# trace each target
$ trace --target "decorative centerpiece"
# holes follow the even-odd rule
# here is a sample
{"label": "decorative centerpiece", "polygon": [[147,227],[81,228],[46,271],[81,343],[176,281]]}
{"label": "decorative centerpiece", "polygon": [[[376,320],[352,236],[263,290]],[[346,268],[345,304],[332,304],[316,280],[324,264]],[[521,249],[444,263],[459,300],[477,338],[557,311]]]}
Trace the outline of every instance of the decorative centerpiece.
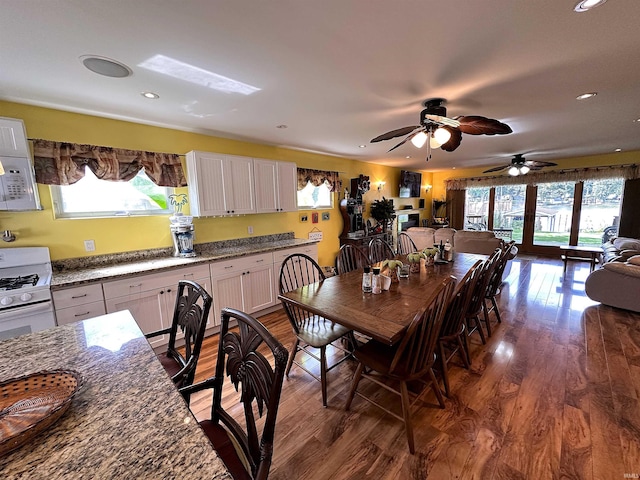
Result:
{"label": "decorative centerpiece", "polygon": [[426,255],[422,252],[415,252],[407,254],[407,260],[410,266],[410,273],[419,273],[420,271],[421,260],[424,258],[426,259]]}
{"label": "decorative centerpiece", "polygon": [[438,249],[434,247],[427,247],[421,252],[424,256],[425,260],[425,264],[426,266],[430,266],[434,265],[435,261],[435,257],[438,251]]}
{"label": "decorative centerpiece", "polygon": [[370,207],[370,216],[375,219],[380,227],[381,233],[385,233],[388,229],[388,223],[396,217],[393,202],[393,201],[382,196],[382,200],[374,200]]}
{"label": "decorative centerpiece", "polygon": [[385,260],[380,263],[381,270],[384,274],[384,272],[387,268],[389,272],[389,276],[392,282],[399,282],[398,274],[398,270],[403,266],[403,262],[399,260]]}

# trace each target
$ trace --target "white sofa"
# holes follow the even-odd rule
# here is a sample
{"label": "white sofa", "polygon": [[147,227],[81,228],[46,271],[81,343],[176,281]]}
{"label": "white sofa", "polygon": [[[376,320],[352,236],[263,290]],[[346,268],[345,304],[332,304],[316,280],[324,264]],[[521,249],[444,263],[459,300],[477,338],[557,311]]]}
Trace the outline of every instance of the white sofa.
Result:
{"label": "white sofa", "polygon": [[627,262],[613,261],[604,264],[602,268],[596,270],[589,274],[585,283],[585,291],[588,297],[605,305],[632,311],[635,312],[640,312],[640,255],[630,258]]}
{"label": "white sofa", "polygon": [[[459,230],[451,228],[444,228],[436,229],[425,227],[410,227],[406,232],[414,242],[419,251],[427,247],[431,247],[435,244],[445,243],[448,239],[453,247],[454,253],[472,253],[488,255],[492,253],[505,242],[491,231]],[[519,250],[514,244],[511,251],[510,260],[514,258]],[[503,275],[505,278],[510,272],[511,262],[508,262]]]}

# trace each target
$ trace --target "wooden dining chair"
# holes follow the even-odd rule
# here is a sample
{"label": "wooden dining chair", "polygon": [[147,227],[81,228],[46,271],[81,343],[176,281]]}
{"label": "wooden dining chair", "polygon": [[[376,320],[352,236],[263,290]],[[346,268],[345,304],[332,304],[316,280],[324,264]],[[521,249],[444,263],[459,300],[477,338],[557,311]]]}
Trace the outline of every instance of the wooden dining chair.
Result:
{"label": "wooden dining chair", "polygon": [[[503,275],[508,261],[511,254],[511,248],[515,245],[515,241],[513,240],[502,245],[502,252],[493,271],[488,283],[487,290],[483,304],[484,321],[487,327],[488,336],[491,336],[491,325],[489,316],[492,311],[494,312],[497,322],[501,323],[501,318],[496,296],[500,293],[500,288],[503,281]],[[489,302],[490,306],[487,306],[487,302]]]}
{"label": "wooden dining chair", "polygon": [[479,275],[483,267],[483,260],[478,260],[457,285],[450,302],[447,307],[438,340],[438,362],[441,369],[446,396],[450,396],[450,389],[448,373],[448,363],[458,354],[465,368],[470,368],[470,358],[467,339],[465,316],[471,300],[473,291]]}
{"label": "wooden dining chair", "polygon": [[[343,326],[315,314],[302,306],[292,302],[285,298],[281,298],[282,303],[295,334],[295,339],[291,348],[286,372],[287,378],[294,363],[321,383],[323,406],[327,407],[327,372],[334,368],[348,358],[355,345],[355,339],[351,330]],[[310,284],[324,281],[325,277],[320,266],[309,256],[302,254],[294,254],[287,257],[283,262],[280,273],[279,288],[280,294],[285,293]],[[294,360],[298,351],[303,351],[311,357],[320,362],[320,378],[301,363]],[[327,365],[326,348],[330,344],[346,353],[344,357],[330,366]],[[344,338],[349,348],[346,349],[336,341]],[[319,350],[320,356],[316,354],[314,350]]]}
{"label": "wooden dining chair", "polygon": [[390,245],[381,238],[375,238],[370,241],[368,248],[369,252],[369,260],[372,265],[388,259],[392,259],[396,256]]}
{"label": "wooden dining chair", "polygon": [[[195,282],[187,280],[179,280],[175,305],[171,327],[165,329],[149,333],[144,336],[149,339],[161,335],[169,334],[169,340],[166,352],[162,353],[158,357],[164,368],[171,377],[175,385],[180,388],[192,384],[193,382],[205,332],[208,316],[212,302],[212,297],[202,286]],[[182,339],[178,339],[178,327],[182,335]]]}
{"label": "wooden dining chair", "polygon": [[416,252],[419,250],[415,244],[412,239],[407,233],[402,232],[399,233],[397,238],[398,252],[399,255],[406,255],[410,253]]}
{"label": "wooden dining chair", "polygon": [[356,246],[351,244],[345,244],[340,249],[336,259],[336,270],[338,275],[340,275],[355,270],[360,269],[370,264],[369,260],[365,253]]}
{"label": "wooden dining chair", "polygon": [[[456,284],[455,277],[449,277],[430,293],[424,307],[417,313],[398,344],[391,346],[372,340],[356,349],[353,354],[359,363],[356,370],[346,405],[348,411],[356,394],[371,403],[382,409],[399,420],[404,421],[410,453],[415,453],[411,408],[428,388],[424,388],[410,403],[408,382],[419,382],[432,389],[441,408],[444,408],[444,400],[433,370],[436,346],[446,308]],[[401,397],[402,417],[393,412],[356,389],[362,378],[366,378]],[[393,383],[401,385],[398,390]]]}
{"label": "wooden dining chair", "polygon": [[470,336],[476,332],[479,334],[482,344],[486,344],[486,340],[482,326],[481,315],[483,312],[483,306],[488,286],[488,282],[501,254],[501,249],[496,249],[492,255],[482,263],[482,268],[478,274],[478,278],[472,292],[472,296],[465,316],[465,320],[467,329],[467,335]]}
{"label": "wooden dining chair", "polygon": [[[213,398],[210,418],[199,423],[234,479],[267,480],[272,460],[276,420],[288,354],[287,350],[258,320],[243,312],[228,307],[221,310],[221,322],[215,376],[199,383],[183,388],[181,392],[191,394],[208,389],[213,389]],[[240,393],[239,400],[243,407],[243,426],[222,406],[222,395],[226,376]],[[237,322],[237,327],[230,329],[229,325],[232,320]],[[225,391],[225,404],[230,402]],[[260,420],[265,412],[264,422]]]}

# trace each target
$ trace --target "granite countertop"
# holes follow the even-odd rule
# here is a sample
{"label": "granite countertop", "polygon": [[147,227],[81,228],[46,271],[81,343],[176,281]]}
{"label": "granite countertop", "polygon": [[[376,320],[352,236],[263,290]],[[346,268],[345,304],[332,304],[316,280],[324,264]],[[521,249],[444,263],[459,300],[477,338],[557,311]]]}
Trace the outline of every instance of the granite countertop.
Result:
{"label": "granite countertop", "polygon": [[195,245],[197,257],[185,258],[172,256],[173,248],[149,250],[127,253],[70,259],[52,262],[53,270],[51,289],[53,290],[90,283],[129,277],[145,273],[156,273],[186,266],[202,264],[254,254],[276,251],[282,249],[318,243],[314,240],[300,239],[294,238],[293,233],[289,233],[215,242]]}
{"label": "granite countertop", "polygon": [[183,478],[196,479],[230,479],[228,472],[158,360],[130,313],[123,311],[7,340],[0,341],[0,381],[44,370],[73,369],[83,376],[84,384],[74,398],[68,411],[49,428],[18,449],[0,458],[0,476],[3,480],[26,479],[147,479]]}

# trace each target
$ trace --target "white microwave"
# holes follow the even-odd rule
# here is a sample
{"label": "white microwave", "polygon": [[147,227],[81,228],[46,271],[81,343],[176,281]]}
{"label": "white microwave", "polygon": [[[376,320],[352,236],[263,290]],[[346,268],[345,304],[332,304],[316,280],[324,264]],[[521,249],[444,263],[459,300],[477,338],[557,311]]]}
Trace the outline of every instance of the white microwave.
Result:
{"label": "white microwave", "polygon": [[0,210],[20,211],[29,210],[41,210],[37,187],[31,162],[28,157],[20,157],[0,156],[0,161],[4,170],[4,174],[0,176]]}

